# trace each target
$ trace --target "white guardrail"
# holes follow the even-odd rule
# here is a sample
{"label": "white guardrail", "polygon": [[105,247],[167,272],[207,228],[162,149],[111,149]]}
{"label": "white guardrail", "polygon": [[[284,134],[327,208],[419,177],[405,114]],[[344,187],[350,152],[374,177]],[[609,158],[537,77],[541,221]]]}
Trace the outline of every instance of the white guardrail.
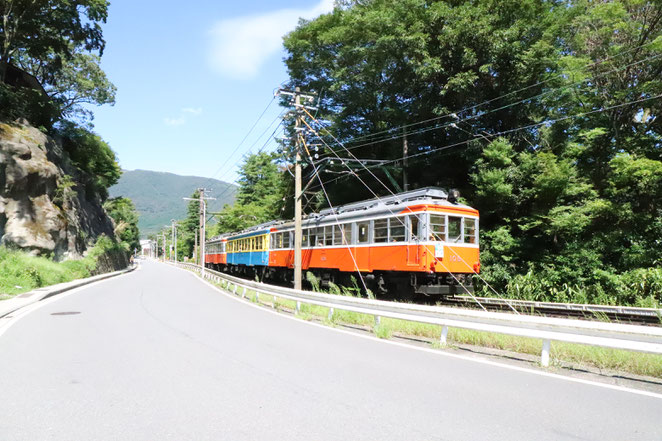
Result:
{"label": "white guardrail", "polygon": [[542,340],[541,366],[549,366],[551,341],[557,341],[656,354],[662,354],[662,327],[631,325],[571,319],[557,318],[463,309],[447,307],[401,303],[298,290],[255,282],[228,275],[192,264],[177,262],[176,266],[194,270],[205,278],[219,283],[223,281],[234,284],[234,295],[240,288],[242,296],[249,290],[285,299],[296,301],[296,310],[298,314],[301,303],[313,304],[329,308],[329,317],[333,314],[334,309],[346,310],[375,316],[376,324],[384,317],[437,325],[442,326],[440,344],[445,345],[449,328],[459,328],[538,339]]}

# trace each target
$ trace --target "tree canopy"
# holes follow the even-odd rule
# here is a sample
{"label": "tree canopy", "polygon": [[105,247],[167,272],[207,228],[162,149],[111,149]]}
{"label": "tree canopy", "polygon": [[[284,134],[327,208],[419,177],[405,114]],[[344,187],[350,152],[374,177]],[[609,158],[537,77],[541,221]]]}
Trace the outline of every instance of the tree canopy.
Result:
{"label": "tree canopy", "polygon": [[[662,56],[662,3],[655,1],[632,0],[516,1],[366,0],[339,2],[333,12],[310,21],[304,21],[284,39],[290,86],[320,93],[319,120],[340,142],[326,135],[323,156],[391,160],[390,173],[402,177],[404,139],[408,147],[407,175],[412,188],[434,185],[460,189],[465,201],[480,210],[484,279],[508,295],[557,300],[646,303],[652,299],[662,300],[662,203],[660,193],[662,174]],[[375,167],[373,176],[364,170],[356,171],[370,190],[350,173],[322,175],[334,205],[389,192],[377,179],[390,186],[383,173]]]}
{"label": "tree canopy", "polygon": [[226,205],[218,217],[218,224],[210,231],[210,235],[239,230],[261,223],[279,218],[284,204],[283,200],[285,185],[282,172],[276,162],[278,155],[273,153],[261,152],[247,156],[240,168],[238,181],[239,187],[234,205]]}

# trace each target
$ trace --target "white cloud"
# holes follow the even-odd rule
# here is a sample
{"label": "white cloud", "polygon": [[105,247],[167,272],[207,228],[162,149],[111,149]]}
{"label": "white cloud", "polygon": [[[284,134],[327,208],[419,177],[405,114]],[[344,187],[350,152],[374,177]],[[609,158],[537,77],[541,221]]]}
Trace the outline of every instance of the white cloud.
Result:
{"label": "white cloud", "polygon": [[163,120],[165,124],[170,126],[174,126],[174,127],[183,125],[187,123],[187,119],[185,115],[186,114],[196,117],[203,113],[203,108],[198,108],[186,107],[181,109],[179,117],[175,118],[169,118],[167,117]]}
{"label": "white cloud", "polygon": [[197,108],[185,107],[187,108],[183,108],[182,111],[183,113],[187,113],[192,115],[197,116],[202,114],[203,110],[202,108]]}
{"label": "white cloud", "polygon": [[282,46],[282,36],[296,27],[299,18],[310,19],[333,10],[333,0],[321,0],[317,5],[309,9],[283,9],[260,15],[239,17],[222,20],[216,23],[210,31],[211,43],[208,57],[211,67],[216,71],[227,76],[240,79],[254,77],[266,59],[278,52]]}
{"label": "white cloud", "polygon": [[164,118],[164,122],[166,125],[173,126],[178,126],[182,125],[186,123],[186,119],[183,117],[180,117],[176,118]]}

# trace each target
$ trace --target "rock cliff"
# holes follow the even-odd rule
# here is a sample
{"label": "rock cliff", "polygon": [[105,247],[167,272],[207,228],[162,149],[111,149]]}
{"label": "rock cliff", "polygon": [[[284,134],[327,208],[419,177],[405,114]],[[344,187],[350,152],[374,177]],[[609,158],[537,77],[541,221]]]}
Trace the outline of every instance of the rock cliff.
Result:
{"label": "rock cliff", "polygon": [[60,143],[23,121],[10,124],[0,123],[0,244],[25,249],[35,254],[52,255],[58,260],[82,256],[89,244],[102,234],[113,237],[113,224],[103,209],[100,197],[85,188],[91,181],[90,177],[72,164]]}

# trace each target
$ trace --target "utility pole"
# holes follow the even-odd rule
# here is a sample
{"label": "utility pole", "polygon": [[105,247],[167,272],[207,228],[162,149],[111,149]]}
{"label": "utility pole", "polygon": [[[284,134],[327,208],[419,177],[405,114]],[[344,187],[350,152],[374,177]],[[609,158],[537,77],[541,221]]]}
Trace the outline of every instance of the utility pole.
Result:
{"label": "utility pole", "polygon": [[302,105],[302,98],[312,101],[316,98],[308,94],[302,94],[299,87],[296,87],[294,92],[280,89],[278,94],[293,96],[296,115],[295,126],[295,199],[295,220],[294,255],[294,289],[298,290],[302,289],[302,171],[301,166],[302,154],[302,150],[304,146],[303,121],[303,108],[316,109]]}
{"label": "utility pole", "polygon": [[295,107],[297,114],[295,125],[296,139],[295,176],[295,213],[294,264],[294,289],[301,290],[302,286],[302,205],[301,190],[302,186],[301,165],[301,152],[303,141],[303,134],[301,133],[302,117],[300,90],[298,86],[295,90]]}
{"label": "utility pole", "polygon": [[[215,200],[215,198],[207,197],[204,196],[206,189],[202,188],[198,188],[199,198],[199,209],[200,219],[199,223],[200,227],[200,238],[199,242],[200,246],[200,259],[198,264],[202,267],[202,275],[204,278],[205,268],[205,245],[206,223],[206,200]],[[196,200],[191,198],[182,198],[185,200]],[[196,260],[197,258],[197,249],[196,250]],[[196,241],[198,237],[196,233]],[[197,242],[195,247],[197,248]]]}
{"label": "utility pole", "polygon": [[196,229],[194,237],[194,256],[195,264],[198,264],[198,232]]}
{"label": "utility pole", "polygon": [[403,147],[403,189],[405,192],[409,190],[408,177],[407,173],[408,161],[408,145],[407,132],[406,127],[404,128]]}
{"label": "utility pole", "polygon": [[174,262],[177,262],[177,228],[176,221],[175,219],[171,219],[171,249],[174,243]]}
{"label": "utility pole", "polygon": [[201,273],[203,280],[205,275],[205,257],[206,217],[206,206],[204,198],[204,188],[199,188],[200,212],[200,243],[201,255],[200,264],[202,268],[202,273]]}

